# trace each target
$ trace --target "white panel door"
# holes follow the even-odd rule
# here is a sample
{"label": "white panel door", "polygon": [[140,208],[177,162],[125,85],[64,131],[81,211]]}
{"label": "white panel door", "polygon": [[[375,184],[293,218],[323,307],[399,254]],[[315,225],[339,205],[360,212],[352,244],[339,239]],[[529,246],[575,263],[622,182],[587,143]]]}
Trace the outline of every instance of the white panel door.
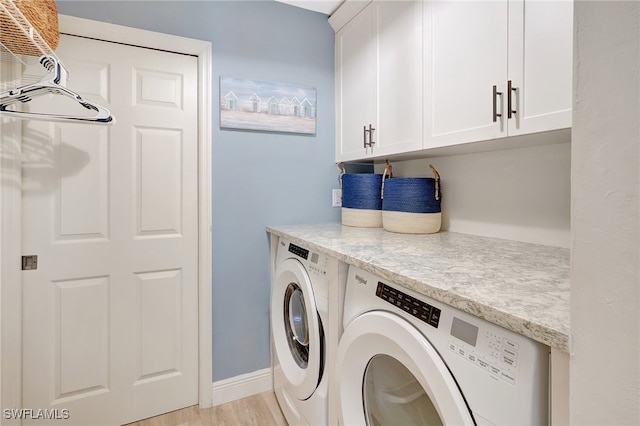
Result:
{"label": "white panel door", "polygon": [[377,72],[376,91],[377,97],[376,101],[377,109],[374,125],[376,129],[371,138],[375,143],[371,150],[374,156],[395,154],[418,150],[422,148],[423,93],[422,72],[423,37],[422,32],[422,1],[380,1],[373,3],[377,53],[378,51],[376,66]]}
{"label": "white panel door", "polygon": [[375,109],[375,49],[373,43],[372,7],[370,6],[363,10],[336,34],[336,51],[335,55],[336,65],[336,161],[346,161],[363,157],[371,151],[364,147],[364,127],[373,124]]}
{"label": "white panel door", "polygon": [[508,132],[510,136],[572,127],[572,121],[573,25],[573,0],[540,1],[509,0],[509,52],[508,75],[514,89],[511,94],[512,100],[512,118],[508,119]]}
{"label": "white panel door", "polygon": [[[506,89],[507,73],[507,1],[452,1],[440,0],[431,2],[431,13],[425,16],[425,28],[432,30],[425,32],[425,44],[431,53],[425,53],[425,79],[427,86],[425,92],[425,148],[489,139],[506,136],[506,116],[493,121],[493,86],[497,85],[497,91],[504,93]],[[503,98],[497,95],[497,113],[503,112]]]}
{"label": "white panel door", "polygon": [[[64,424],[84,425],[125,423],[198,403],[197,165],[197,58],[64,35],[56,52],[71,72],[68,86],[85,97],[108,107],[117,119],[113,126],[25,121],[23,129],[23,254],[38,255],[38,270],[23,271],[23,408],[58,410],[48,412],[50,417],[71,417]],[[36,99],[28,107],[41,110],[60,108],[61,97],[51,96],[38,106]]]}

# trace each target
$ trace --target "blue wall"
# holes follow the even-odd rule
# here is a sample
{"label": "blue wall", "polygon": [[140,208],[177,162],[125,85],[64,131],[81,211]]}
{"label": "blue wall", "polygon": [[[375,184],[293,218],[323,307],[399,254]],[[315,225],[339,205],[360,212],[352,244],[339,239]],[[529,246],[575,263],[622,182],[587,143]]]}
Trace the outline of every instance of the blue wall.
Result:
{"label": "blue wall", "polygon": [[[265,225],[340,221],[339,209],[331,207],[331,188],[338,187],[334,159],[334,33],[325,15],[270,1],[123,1],[58,1],[58,13],[213,42],[213,142],[213,381],[219,380],[269,367],[269,253]],[[315,136],[291,135],[219,130],[219,76],[235,76],[296,84],[317,88],[317,132]]]}

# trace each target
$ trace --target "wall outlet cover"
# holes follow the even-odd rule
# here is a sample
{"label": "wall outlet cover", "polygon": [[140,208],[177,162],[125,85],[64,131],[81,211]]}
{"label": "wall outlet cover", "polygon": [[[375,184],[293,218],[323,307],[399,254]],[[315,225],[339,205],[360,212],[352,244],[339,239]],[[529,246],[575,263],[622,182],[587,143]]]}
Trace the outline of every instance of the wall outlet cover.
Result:
{"label": "wall outlet cover", "polygon": [[335,207],[341,207],[342,201],[342,190],[340,189],[333,189],[332,192],[332,206]]}

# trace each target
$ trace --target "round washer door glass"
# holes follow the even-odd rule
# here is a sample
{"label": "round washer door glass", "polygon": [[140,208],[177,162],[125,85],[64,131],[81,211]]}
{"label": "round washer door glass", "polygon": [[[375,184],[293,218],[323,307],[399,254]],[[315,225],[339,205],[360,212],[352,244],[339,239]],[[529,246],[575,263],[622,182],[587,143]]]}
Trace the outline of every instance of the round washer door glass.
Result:
{"label": "round washer door glass", "polygon": [[428,340],[411,324],[399,316],[383,311],[371,311],[358,316],[346,327],[340,341],[336,360],[337,394],[341,424],[378,426],[391,425],[425,425],[437,424],[474,425],[473,417],[458,386],[441,357]]}
{"label": "round washer door glass", "polygon": [[299,286],[295,283],[290,283],[285,292],[285,297],[283,309],[284,326],[286,331],[288,344],[294,359],[300,368],[306,368],[308,364],[309,348],[309,328],[304,298],[304,294]]}
{"label": "round washer door glass", "polygon": [[289,390],[292,396],[301,400],[309,398],[316,389],[321,377],[323,362],[322,358],[323,354],[322,347],[323,332],[318,315],[310,277],[304,267],[298,260],[290,258],[279,264],[276,268],[272,285],[271,304],[271,324],[274,350],[281,370],[290,386]]}
{"label": "round washer door glass", "polygon": [[365,372],[363,390],[365,417],[368,425],[419,425],[442,426],[443,422],[427,393],[417,379],[404,365],[394,358],[387,355],[376,355],[370,361]]}

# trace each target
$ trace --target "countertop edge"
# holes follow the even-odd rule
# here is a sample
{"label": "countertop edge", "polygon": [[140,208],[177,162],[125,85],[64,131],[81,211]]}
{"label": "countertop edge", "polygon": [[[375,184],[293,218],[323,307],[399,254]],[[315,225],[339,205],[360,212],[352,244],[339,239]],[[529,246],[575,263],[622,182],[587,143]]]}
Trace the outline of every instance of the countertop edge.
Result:
{"label": "countertop edge", "polygon": [[[370,261],[363,260],[341,251],[337,248],[318,244],[312,241],[290,234],[275,227],[267,226],[266,231],[271,234],[285,238],[343,262],[355,266],[389,280],[394,283],[411,289],[419,293],[505,328],[544,344],[569,354],[569,335],[563,332],[496,309],[491,306],[476,302],[456,293],[436,288],[426,283],[415,280],[398,273],[376,265]],[[451,303],[452,296],[456,302]]]}

